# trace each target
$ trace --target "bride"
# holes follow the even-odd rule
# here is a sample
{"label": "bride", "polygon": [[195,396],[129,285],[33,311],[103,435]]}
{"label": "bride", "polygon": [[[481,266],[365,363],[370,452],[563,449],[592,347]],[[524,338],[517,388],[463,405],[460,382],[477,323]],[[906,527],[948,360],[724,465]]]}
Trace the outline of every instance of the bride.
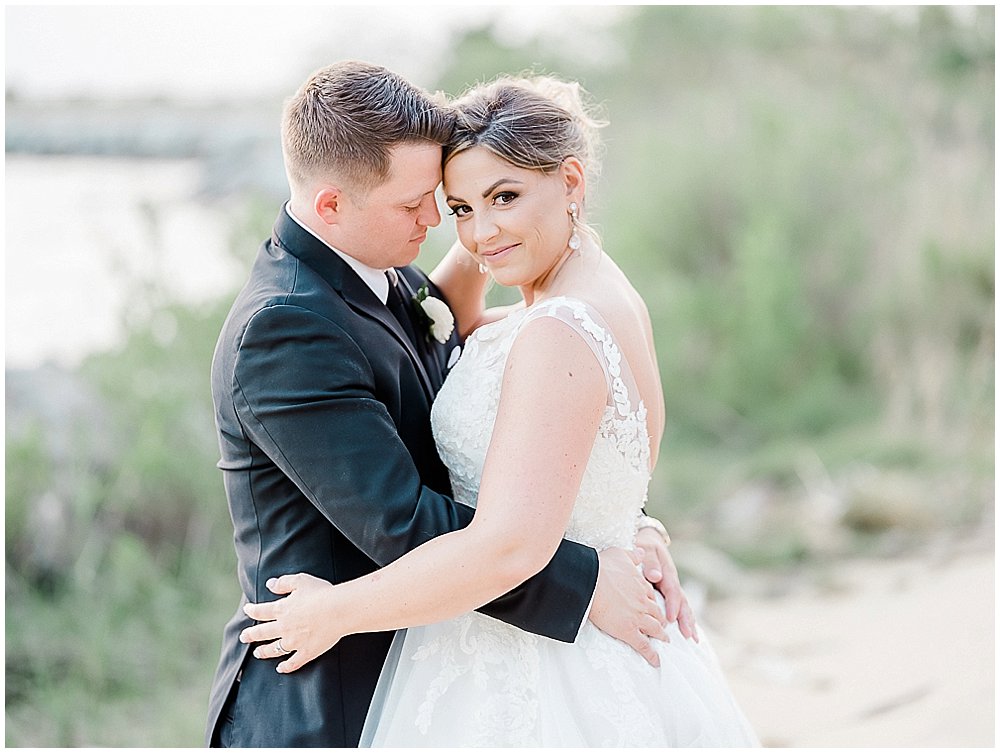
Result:
{"label": "bride", "polygon": [[708,641],[684,638],[675,622],[666,628],[670,641],[655,641],[659,667],[587,622],[573,645],[535,636],[473,611],[532,576],[547,564],[563,535],[596,548],[631,547],[662,436],[664,409],[649,317],[643,301],[585,223],[586,168],[593,167],[596,124],[585,112],[579,88],[550,78],[502,79],[469,92],[456,102],[458,126],[444,153],[444,190],[463,246],[499,284],[519,287],[524,304],[500,313],[487,311],[433,405],[432,422],[439,453],[449,469],[456,500],[477,507],[469,527],[437,537],[371,575],[335,586],[305,574],[284,576],[268,586],[287,598],[246,607],[247,615],[263,622],[243,631],[243,642],[274,641],[255,648],[257,658],[285,657],[277,671],[294,672],[349,634],[407,628],[396,636],[365,725],[362,746],[751,746],[758,742],[726,685]]}

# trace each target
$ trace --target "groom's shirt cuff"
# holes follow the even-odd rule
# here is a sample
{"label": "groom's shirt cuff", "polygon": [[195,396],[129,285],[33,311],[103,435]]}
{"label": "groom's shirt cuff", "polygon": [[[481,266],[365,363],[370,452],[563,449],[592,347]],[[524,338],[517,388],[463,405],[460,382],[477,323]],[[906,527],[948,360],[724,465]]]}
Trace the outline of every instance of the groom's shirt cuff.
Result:
{"label": "groom's shirt cuff", "polygon": [[593,595],[592,593],[590,602],[584,614],[583,619],[577,633],[576,638],[578,639],[581,631],[586,624],[589,619],[589,615],[591,610],[593,606],[594,599],[596,595],[596,587]]}

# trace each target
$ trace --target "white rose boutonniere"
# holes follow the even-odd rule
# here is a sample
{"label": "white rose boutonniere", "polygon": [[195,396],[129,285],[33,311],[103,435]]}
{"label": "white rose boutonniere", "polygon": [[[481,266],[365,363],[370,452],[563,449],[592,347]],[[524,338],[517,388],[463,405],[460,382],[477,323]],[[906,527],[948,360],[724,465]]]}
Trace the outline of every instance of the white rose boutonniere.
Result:
{"label": "white rose boutonniere", "polygon": [[454,329],[454,316],[445,302],[433,296],[428,295],[428,289],[426,285],[422,285],[414,298],[419,312],[428,330],[428,334],[440,343],[446,343]]}

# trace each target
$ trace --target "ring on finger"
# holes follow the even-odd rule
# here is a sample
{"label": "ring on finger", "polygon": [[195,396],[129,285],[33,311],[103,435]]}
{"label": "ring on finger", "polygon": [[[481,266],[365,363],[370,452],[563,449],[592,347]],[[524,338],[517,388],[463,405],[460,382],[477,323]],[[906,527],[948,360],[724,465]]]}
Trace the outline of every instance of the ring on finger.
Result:
{"label": "ring on finger", "polygon": [[274,645],[281,654],[291,653],[281,645],[281,640],[280,638],[276,640]]}

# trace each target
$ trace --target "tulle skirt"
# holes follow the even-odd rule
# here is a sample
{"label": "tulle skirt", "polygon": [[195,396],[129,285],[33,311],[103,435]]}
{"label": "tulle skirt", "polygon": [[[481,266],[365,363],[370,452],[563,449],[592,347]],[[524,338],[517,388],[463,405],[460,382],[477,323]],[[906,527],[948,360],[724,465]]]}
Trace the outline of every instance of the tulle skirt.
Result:
{"label": "tulle skirt", "polygon": [[662,665],[655,669],[631,648],[587,623],[573,645],[532,635],[475,612],[450,621],[399,632],[392,645],[362,734],[361,747],[756,747],[759,743],[728,687],[702,627],[700,643],[683,638],[675,624],[668,627],[669,642],[655,641]]}

